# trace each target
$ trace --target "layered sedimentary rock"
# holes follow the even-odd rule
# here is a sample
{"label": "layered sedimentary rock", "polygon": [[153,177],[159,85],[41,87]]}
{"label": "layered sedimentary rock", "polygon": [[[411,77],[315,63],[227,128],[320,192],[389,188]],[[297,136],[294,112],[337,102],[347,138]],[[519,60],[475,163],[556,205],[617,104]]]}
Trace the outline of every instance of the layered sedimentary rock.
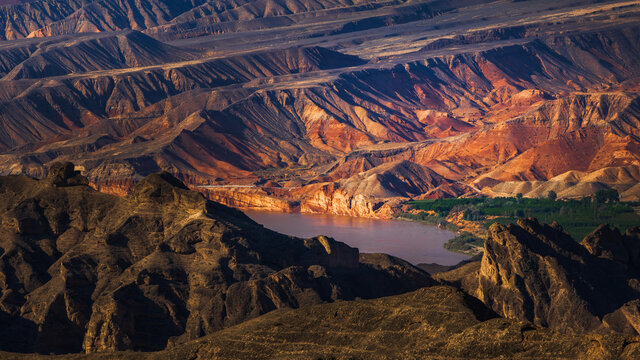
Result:
{"label": "layered sedimentary rock", "polygon": [[278,308],[299,307],[341,299],[368,298],[394,294],[435,283],[427,274],[403,261],[384,255],[359,254],[358,250],[323,236],[310,239],[298,239],[278,234],[260,226],[238,211],[207,200],[201,194],[191,191],[167,173],[154,174],[140,181],[130,195],[121,198],[97,192],[86,185],[88,181],[69,164],[56,164],[43,181],[15,175],[0,178],[2,223],[0,227],[0,274],[2,330],[2,350],[53,353],[125,350],[157,350],[211,333]]}
{"label": "layered sedimentary rock", "polygon": [[280,187],[255,186],[249,187],[207,187],[199,189],[211,199],[237,207],[255,210],[264,210],[288,212],[317,213],[328,213],[340,215],[383,218],[390,217],[400,206],[404,199],[426,193],[431,193],[450,188],[453,183],[427,168],[408,161],[397,161],[383,164],[341,180],[339,164],[332,164],[333,169],[324,180],[337,179],[333,181],[316,182],[304,186]]}
{"label": "layered sedimentary rock", "polygon": [[[364,216],[388,216],[399,199],[485,194],[538,196],[553,189],[562,197],[579,197],[612,187],[626,200],[638,199],[637,171],[640,167],[638,136],[638,5],[634,3],[583,1],[549,1],[509,3],[476,0],[412,2],[344,1],[234,1],[225,3],[202,1],[74,2],[60,0],[47,7],[39,0],[1,8],[0,16],[7,24],[3,36],[13,40],[0,43],[0,125],[1,173],[43,176],[49,163],[72,160],[83,168],[93,187],[116,194],[127,194],[143,176],[165,169],[193,188],[204,185],[229,186],[206,191],[221,202],[268,205],[270,210],[321,211]],[[291,193],[273,191],[262,184],[275,184]],[[426,182],[414,179],[422,171]]]}

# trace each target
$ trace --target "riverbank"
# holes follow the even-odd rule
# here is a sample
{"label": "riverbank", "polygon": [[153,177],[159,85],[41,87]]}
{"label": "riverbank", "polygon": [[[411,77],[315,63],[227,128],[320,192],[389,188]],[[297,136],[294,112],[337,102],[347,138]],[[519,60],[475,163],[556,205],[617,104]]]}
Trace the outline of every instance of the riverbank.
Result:
{"label": "riverbank", "polygon": [[268,228],[286,234],[299,237],[307,238],[319,235],[325,235],[357,248],[363,253],[384,253],[398,257],[415,265],[423,263],[434,263],[447,266],[454,265],[468,258],[466,254],[451,251],[444,248],[445,243],[457,235],[453,232],[430,225],[391,219],[376,219],[320,214],[280,213],[268,212],[244,211],[249,217]]}
{"label": "riverbank", "polygon": [[394,215],[394,218],[400,220],[419,223],[438,227],[455,233],[455,237],[448,240],[443,246],[447,250],[471,256],[474,256],[483,253],[484,240],[486,237],[486,228],[478,223],[462,219],[462,214],[454,213],[446,217],[442,217],[431,211],[417,210],[413,209],[406,212],[402,212]]}
{"label": "riverbank", "polygon": [[612,191],[599,192],[593,197],[587,197],[580,199],[558,200],[552,195],[546,198],[525,198],[521,196],[509,198],[455,198],[411,201],[407,203],[409,208],[403,212],[396,214],[396,218],[401,218],[429,224],[435,224],[458,234],[455,238],[448,241],[445,245],[448,249],[472,255],[480,252],[489,226],[496,222],[504,224],[514,223],[520,218],[534,217],[542,222],[549,223],[557,222],[570,235],[578,242],[602,223],[607,223],[624,231],[629,227],[640,225],[640,216],[635,209],[639,204],[632,202],[621,202]]}

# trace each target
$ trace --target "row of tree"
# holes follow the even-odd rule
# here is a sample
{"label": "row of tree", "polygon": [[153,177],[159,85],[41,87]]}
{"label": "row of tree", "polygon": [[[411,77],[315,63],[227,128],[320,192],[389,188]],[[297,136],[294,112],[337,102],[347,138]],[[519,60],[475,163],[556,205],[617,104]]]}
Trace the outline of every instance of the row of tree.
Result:
{"label": "row of tree", "polygon": [[[612,189],[607,189],[605,190],[598,190],[596,193],[594,198],[597,203],[616,202],[620,202],[618,190]],[[554,201],[557,199],[557,193],[552,190],[547,193],[547,199]],[[523,193],[518,193],[515,197],[519,200],[523,198]]]}

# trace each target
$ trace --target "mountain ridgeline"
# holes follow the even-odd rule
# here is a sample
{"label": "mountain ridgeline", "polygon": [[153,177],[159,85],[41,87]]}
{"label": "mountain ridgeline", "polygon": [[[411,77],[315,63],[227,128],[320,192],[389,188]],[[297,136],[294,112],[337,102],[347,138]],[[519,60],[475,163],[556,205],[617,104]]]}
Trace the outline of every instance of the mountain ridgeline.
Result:
{"label": "mountain ridgeline", "polygon": [[[501,3],[488,1],[404,3],[400,2],[285,2],[263,1],[166,3],[161,1],[120,4],[95,1],[70,5],[72,13],[0,43],[0,144],[2,173],[42,177],[52,162],[74,160],[98,189],[117,194],[129,193],[140,178],[163,169],[191,186],[228,185],[204,193],[222,203],[237,204],[240,197],[248,208],[305,210],[357,216],[390,217],[400,201],[415,197],[441,197],[467,195],[512,196],[518,187],[554,188],[564,198],[592,195],[597,189],[617,189],[625,200],[637,200],[640,162],[637,79],[640,72],[638,31],[634,4],[627,7],[597,2],[561,2],[558,8],[547,8],[548,2]],[[216,18],[214,25],[226,24],[228,31],[170,36],[169,28]],[[397,173],[390,176],[387,169],[397,163],[438,180],[410,180]],[[395,17],[415,6],[431,14],[420,21],[370,21]],[[36,1],[1,8],[8,13],[41,6]],[[612,177],[588,180],[601,171],[611,174],[627,172],[635,175],[631,179]],[[278,193],[260,186],[271,182],[296,191]],[[259,19],[281,23],[243,29],[246,24]],[[500,17],[503,8],[512,12],[513,20]],[[543,20],[552,16],[560,20],[550,25]],[[524,26],[507,23],[527,18]],[[144,15],[135,15],[139,5],[146,9]],[[90,18],[114,24],[85,22]],[[568,181],[577,171],[585,175]],[[230,185],[256,185],[258,189]]]}
{"label": "mountain ridgeline", "polygon": [[435,283],[427,274],[405,262],[382,254],[359,254],[358,250],[323,236],[310,239],[298,239],[278,234],[260,226],[238,211],[207,200],[201,194],[191,191],[167,173],[154,174],[139,182],[132,194],[124,198],[100,193],[87,186],[88,180],[76,172],[71,164],[56,164],[44,180],[36,180],[19,176],[1,177],[0,182],[2,205],[1,247],[2,281],[2,349],[21,352],[59,353],[125,350],[162,350],[168,345],[194,339],[278,308],[306,306],[340,299],[369,298],[396,294]]}
{"label": "mountain ridgeline", "polygon": [[[80,358],[302,359],[405,358],[559,358],[640,359],[640,230],[634,226],[640,191],[640,2],[616,0],[284,0],[12,0],[0,3],[0,358],[49,358],[48,353]],[[447,218],[437,210],[409,208],[415,203],[469,201],[458,215],[448,207],[450,224],[474,225],[487,235],[482,255],[450,268],[434,265],[420,268],[386,254],[366,254],[323,235],[302,239],[276,233],[249,219],[241,209],[390,218],[403,214]],[[581,203],[583,217],[625,207],[625,232],[604,224],[582,240],[572,238],[559,224],[544,225],[518,209],[532,202],[552,204],[563,217],[573,216],[567,203]],[[484,216],[488,227],[465,223],[464,210]],[[499,201],[509,213],[483,214]],[[586,201],[600,191],[615,201]],[[584,224],[576,224],[581,237],[589,231]],[[505,205],[517,196],[519,207]]]}
{"label": "mountain ridgeline", "polygon": [[640,287],[640,228],[629,229],[624,235],[604,224],[578,244],[557,225],[543,225],[530,218],[509,226],[492,225],[481,260],[467,261],[434,277],[402,260],[383,254],[366,254],[325,236],[303,239],[282,235],[260,226],[239,211],[206,199],[164,171],[142,179],[129,196],[121,197],[97,192],[71,163],[56,163],[42,181],[21,176],[0,176],[0,196],[3,205],[0,229],[0,319],[2,323],[0,349],[3,359],[48,358],[44,354],[87,353],[80,358],[99,358],[103,355],[121,358],[292,358],[315,359],[329,356],[364,358],[375,352],[374,358],[462,357],[585,358],[633,359],[640,354]]}

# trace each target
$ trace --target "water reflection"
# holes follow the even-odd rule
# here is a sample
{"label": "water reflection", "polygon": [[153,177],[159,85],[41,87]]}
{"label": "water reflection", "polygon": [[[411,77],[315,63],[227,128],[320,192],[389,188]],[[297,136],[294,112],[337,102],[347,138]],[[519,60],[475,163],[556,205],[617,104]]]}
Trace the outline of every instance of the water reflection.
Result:
{"label": "water reflection", "polygon": [[414,264],[423,263],[436,263],[444,265],[453,265],[469,257],[464,255],[451,252],[442,247],[445,242],[455,235],[451,232],[434,227],[411,222],[391,220],[381,220],[328,215],[291,214],[264,212],[246,212],[251,218],[269,228],[282,233],[305,238],[323,234],[343,242],[351,246],[359,248],[361,252],[379,252],[397,256]]}

